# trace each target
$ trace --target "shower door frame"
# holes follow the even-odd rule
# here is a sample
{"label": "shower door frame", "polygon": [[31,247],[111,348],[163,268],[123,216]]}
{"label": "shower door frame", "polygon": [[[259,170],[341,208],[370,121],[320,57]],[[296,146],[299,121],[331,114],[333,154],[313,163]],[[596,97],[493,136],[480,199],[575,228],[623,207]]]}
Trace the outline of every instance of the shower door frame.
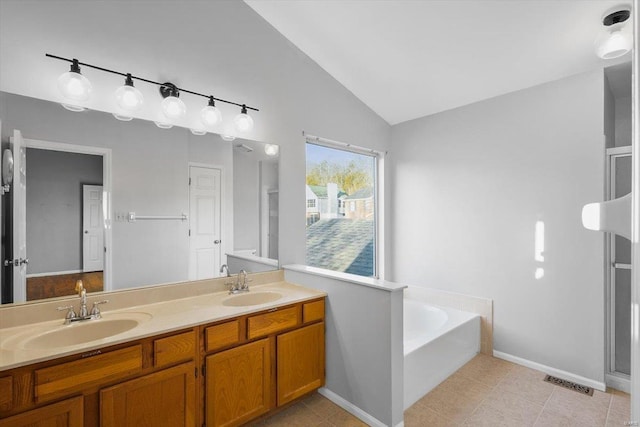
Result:
{"label": "shower door frame", "polygon": [[[605,376],[606,385],[628,393],[630,392],[630,375],[625,374],[615,370],[615,339],[616,335],[615,326],[615,294],[614,289],[616,273],[616,268],[626,268],[631,269],[631,265],[616,267],[614,264],[616,258],[615,249],[615,234],[611,233],[606,233],[605,255],[606,288],[605,303],[606,343],[605,360],[606,365]],[[606,200],[611,200],[615,198],[615,159],[622,157],[631,157],[632,153],[631,145],[625,146],[609,148],[606,149],[606,165],[605,169],[606,183]]]}

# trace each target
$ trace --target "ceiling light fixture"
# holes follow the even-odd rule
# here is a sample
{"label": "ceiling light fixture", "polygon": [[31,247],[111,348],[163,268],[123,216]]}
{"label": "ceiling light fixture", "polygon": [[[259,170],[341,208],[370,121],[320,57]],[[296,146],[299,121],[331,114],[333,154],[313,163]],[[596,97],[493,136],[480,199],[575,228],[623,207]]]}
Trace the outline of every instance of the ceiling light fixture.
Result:
{"label": "ceiling light fixture", "polygon": [[237,115],[234,119],[234,124],[236,128],[239,132],[248,132],[252,130],[254,125],[253,120],[247,113],[247,107],[243,104],[241,109],[241,113]]}
{"label": "ceiling light fixture", "polygon": [[[220,112],[215,106],[216,101],[241,107],[241,113],[233,120],[239,130],[247,132],[253,128],[253,119],[247,115],[247,110],[259,111],[259,109],[242,104],[178,87],[171,83],[162,83],[125,73],[81,62],[76,59],[70,59],[46,53],[45,56],[55,59],[71,63],[71,70],[58,78],[58,86],[65,99],[72,102],[63,104],[64,107],[73,111],[84,111],[84,107],[76,104],[88,100],[92,89],[90,82],[80,74],[80,65],[101,71],[125,77],[125,85],[116,90],[116,103],[125,113],[135,111],[142,106],[144,99],[140,91],[133,86],[133,79],[159,86],[163,99],[161,103],[161,110],[166,117],[156,122],[159,127],[170,128],[172,124],[163,119],[175,120],[183,117],[186,113],[186,106],[179,96],[181,92],[209,99],[208,105],[201,110],[201,119],[207,128],[218,124],[222,119]],[[131,117],[127,114],[114,113],[121,119]],[[227,132],[227,137],[236,137]]]}
{"label": "ceiling light fixture", "polygon": [[215,101],[213,96],[209,97],[208,105],[203,108],[200,115],[202,123],[204,124],[206,128],[211,129],[213,128],[222,121],[222,116],[220,111],[215,105]]}
{"label": "ceiling light fixture", "polygon": [[264,150],[267,155],[270,156],[275,156],[278,154],[279,150],[279,146],[274,144],[265,144]]}
{"label": "ceiling light fixture", "polygon": [[[67,100],[75,103],[87,101],[90,97],[92,90],[92,86],[89,80],[80,73],[79,61],[74,58],[68,62],[71,62],[70,71],[66,72],[59,76],[57,83],[59,89],[63,97]],[[74,105],[64,104],[62,105],[66,108],[72,111],[83,111],[84,107]]]}
{"label": "ceiling light fixture", "polygon": [[128,73],[126,76],[124,85],[118,88],[115,93],[116,103],[123,111],[133,112],[139,110],[142,106],[144,102],[144,98],[142,94],[138,89],[134,87],[133,82],[132,75]]}
{"label": "ceiling light fixture", "polygon": [[633,40],[631,32],[631,25],[627,25],[626,23],[630,16],[630,9],[627,7],[605,15],[602,20],[603,28],[595,41],[595,49],[598,56],[603,59],[613,59],[624,55],[632,49],[633,45]]}

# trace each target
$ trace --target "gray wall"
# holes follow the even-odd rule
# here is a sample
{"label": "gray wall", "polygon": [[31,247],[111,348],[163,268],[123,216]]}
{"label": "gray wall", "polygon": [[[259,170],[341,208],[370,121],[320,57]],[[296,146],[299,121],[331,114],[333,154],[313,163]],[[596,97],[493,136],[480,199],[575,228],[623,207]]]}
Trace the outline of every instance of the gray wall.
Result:
{"label": "gray wall", "polygon": [[256,158],[255,152],[247,153],[234,149],[233,153],[234,171],[233,177],[235,189],[242,188],[243,190],[237,192],[234,198],[234,211],[236,220],[234,226],[234,250],[242,250],[251,249],[256,250],[256,255],[259,255],[259,220],[260,216],[259,205],[260,198],[259,189],[260,178],[259,173],[259,158]]}
{"label": "gray wall", "polygon": [[[604,200],[603,72],[599,71],[574,76],[394,126],[392,130],[391,179],[393,186],[388,203],[396,208],[390,229],[392,279],[399,282],[486,297],[494,300],[494,348],[499,351],[598,381],[604,381],[604,310],[603,234],[585,230],[581,223],[581,209],[586,203]],[[544,264],[534,261],[534,226],[539,219],[545,223]],[[545,271],[544,277],[537,281],[533,274],[540,265]]]}
{"label": "gray wall", "polygon": [[83,185],[102,185],[103,174],[102,157],[75,153],[69,153],[28,148],[27,153],[27,164],[28,176],[26,196],[26,221],[28,257],[27,274],[82,270],[83,262],[82,248],[83,244]]}
{"label": "gray wall", "polygon": [[615,146],[627,146],[631,145],[632,131],[632,125],[631,96],[627,97],[615,99]]}
{"label": "gray wall", "polygon": [[[163,130],[148,122],[137,120],[126,122],[117,121],[109,114],[93,111],[72,113],[53,103],[0,92],[0,104],[7,104],[2,130],[3,141],[16,129],[21,130],[24,138],[108,148],[112,149],[112,212],[135,212],[139,215],[176,215],[189,212],[188,162],[196,162],[223,166],[223,244],[232,247],[233,237],[232,175],[233,171],[231,146],[215,135],[193,136],[187,129],[177,128]],[[136,222],[114,221],[112,226],[113,240],[113,289],[187,280],[189,251],[188,222],[176,221],[140,221]]]}

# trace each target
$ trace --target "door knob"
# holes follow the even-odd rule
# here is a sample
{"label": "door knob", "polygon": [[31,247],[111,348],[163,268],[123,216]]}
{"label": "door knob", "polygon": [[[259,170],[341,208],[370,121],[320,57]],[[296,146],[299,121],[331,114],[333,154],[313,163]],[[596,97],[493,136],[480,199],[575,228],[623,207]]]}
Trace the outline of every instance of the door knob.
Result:
{"label": "door knob", "polygon": [[214,244],[220,244],[221,242],[221,240],[214,240]]}

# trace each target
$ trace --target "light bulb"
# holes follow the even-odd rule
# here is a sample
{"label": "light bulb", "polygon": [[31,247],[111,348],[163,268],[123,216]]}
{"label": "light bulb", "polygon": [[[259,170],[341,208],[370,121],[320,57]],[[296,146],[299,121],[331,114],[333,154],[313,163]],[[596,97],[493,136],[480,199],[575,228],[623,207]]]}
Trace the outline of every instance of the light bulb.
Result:
{"label": "light bulb", "polygon": [[206,135],[206,130],[199,128],[190,128],[190,131],[193,135],[200,136]]}
{"label": "light bulb", "polygon": [[266,144],[264,148],[265,153],[270,156],[275,156],[277,155],[279,150],[279,146],[278,145],[270,144]]}
{"label": "light bulb", "polygon": [[133,86],[133,82],[131,74],[127,74],[125,84],[116,90],[115,95],[117,105],[124,111],[131,112],[139,110],[143,104],[144,98],[141,92]]}
{"label": "light bulb", "polygon": [[237,115],[234,119],[234,124],[236,129],[240,132],[247,132],[253,130],[253,119],[247,114],[247,110],[245,104],[242,107],[241,113]]}
{"label": "light bulb", "polygon": [[179,119],[183,117],[186,113],[186,106],[182,100],[175,96],[169,96],[162,101],[161,106],[163,112],[166,117],[170,119]]}
{"label": "light bulb", "polygon": [[77,59],[73,59],[70,71],[66,72],[59,76],[57,83],[59,89],[65,99],[77,102],[84,102],[89,99],[92,90],[92,86],[88,79],[81,74]]}
{"label": "light bulb", "polygon": [[201,111],[201,120],[205,127],[211,130],[213,128],[222,121],[222,117],[221,113],[219,109],[215,107],[215,102],[212,96],[209,99],[208,105],[204,107]]}

